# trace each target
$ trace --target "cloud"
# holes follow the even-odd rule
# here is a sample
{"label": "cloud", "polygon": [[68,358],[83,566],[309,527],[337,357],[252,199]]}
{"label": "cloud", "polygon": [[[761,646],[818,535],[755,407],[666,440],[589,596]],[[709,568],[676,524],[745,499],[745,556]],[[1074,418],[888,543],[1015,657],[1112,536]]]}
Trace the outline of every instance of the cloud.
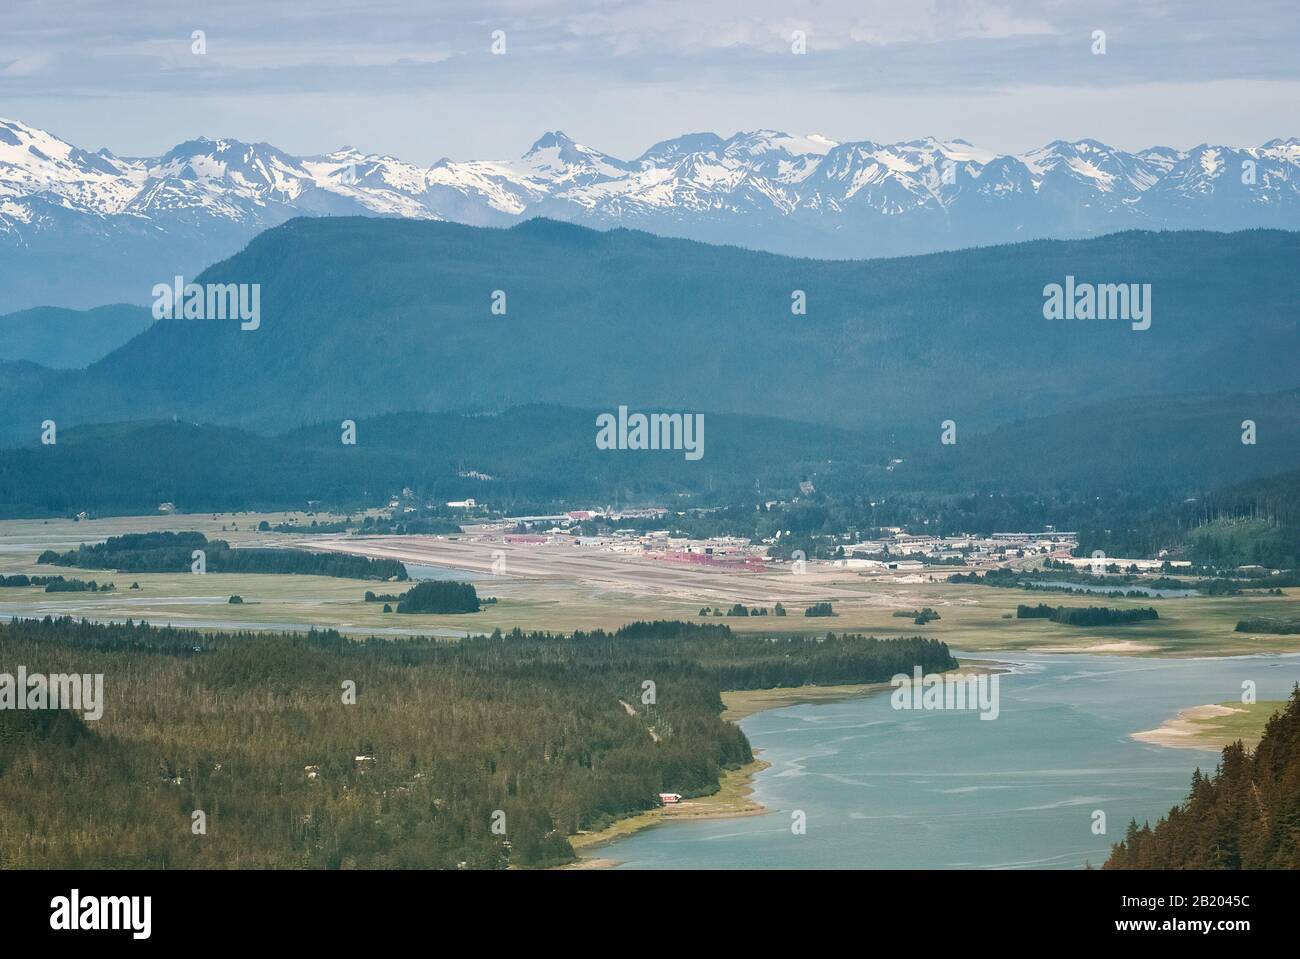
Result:
{"label": "cloud", "polygon": [[1045,16],[1016,10],[1011,5],[990,0],[919,0],[903,4],[895,0],[859,0],[849,3],[792,3],[787,0],[715,0],[706,4],[693,0],[642,0],[635,2],[595,8],[568,16],[563,26],[576,36],[600,40],[613,54],[664,52],[672,55],[740,47],[775,53],[788,53],[793,29],[803,30],[817,50],[839,50],[858,46],[1048,35],[1061,31]]}
{"label": "cloud", "polygon": [[0,75],[11,77],[22,77],[38,75],[46,70],[52,62],[52,56],[45,54],[37,54],[16,59],[6,64],[0,71]]}
{"label": "cloud", "polygon": [[[884,0],[349,0],[198,2],[194,0],[5,0],[4,29],[0,31],[0,100],[8,111],[41,126],[54,117],[67,137],[105,141],[170,138],[172,128],[274,141],[290,129],[299,142],[386,142],[410,154],[505,155],[530,142],[541,129],[564,125],[608,149],[641,144],[648,129],[668,137],[684,130],[779,126],[797,133],[816,128],[841,137],[884,137],[886,128],[1005,143],[1009,132],[1030,128],[1051,138],[1069,130],[1105,139],[1115,130],[1162,124],[1178,131],[1167,139],[1213,139],[1217,130],[1295,135],[1296,112],[1273,94],[1300,81],[1300,5],[1291,0],[1258,0],[1248,5],[1196,0]],[[489,54],[490,36],[498,28],[508,36],[507,56]],[[1240,93],[1236,105],[1204,94],[1214,83]],[[1107,55],[1090,54],[1094,29],[1108,32]],[[790,34],[806,31],[808,55],[792,55]],[[191,32],[205,30],[207,55],[191,54]],[[1142,116],[1132,91],[1159,91]]]}

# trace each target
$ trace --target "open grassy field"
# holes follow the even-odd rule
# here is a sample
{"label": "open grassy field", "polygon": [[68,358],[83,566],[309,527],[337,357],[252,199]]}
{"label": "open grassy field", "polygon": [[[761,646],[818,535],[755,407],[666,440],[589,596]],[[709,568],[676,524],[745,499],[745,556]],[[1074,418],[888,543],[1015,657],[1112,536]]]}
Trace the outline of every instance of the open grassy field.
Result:
{"label": "open grassy field", "polygon": [[[1190,656],[1299,651],[1300,636],[1236,634],[1236,622],[1247,617],[1300,618],[1300,590],[1287,590],[1284,596],[1196,597],[1133,600],[1021,591],[942,582],[946,571],[922,576],[865,575],[853,570],[812,565],[804,576],[781,570],[755,573],[682,566],[593,549],[523,547],[429,537],[341,538],[255,532],[257,522],[279,523],[289,514],[247,514],[208,516],[156,516],[86,521],[0,521],[0,573],[51,573],[116,582],[118,592],[47,594],[36,588],[0,589],[0,615],[70,615],[101,619],[141,619],[210,628],[278,628],[335,627],[352,633],[458,635],[512,629],[564,631],[617,627],[639,619],[698,619],[701,607],[727,609],[734,603],[771,608],[778,600],[790,610],[787,617],[708,617],[742,632],[785,633],[865,632],[882,637],[922,635],[941,639],[960,651],[1034,650]],[[124,532],[192,528],[236,544],[339,549],[469,572],[480,595],[499,599],[479,613],[460,615],[383,614],[382,605],[363,602],[364,591],[398,592],[400,585],[314,576],[250,574],[122,574],[39,566],[34,562],[44,548],[68,549]],[[1132,625],[1087,628],[1014,618],[1016,605],[1041,603],[1065,605],[1155,606],[1161,619]],[[942,617],[922,627],[892,613],[928,606]],[[835,617],[804,618],[803,609],[822,598],[834,602]],[[505,574],[491,574],[494,552],[506,556]],[[245,599],[241,606],[226,602],[234,593]]]}
{"label": "open grassy field", "polygon": [[[725,690],[721,695],[725,708],[721,718],[737,723],[749,716],[761,711],[795,705],[835,702],[893,689],[890,682],[865,684],[787,687],[749,690]],[[967,675],[991,674],[1005,672],[1005,666],[974,660],[963,664],[957,672]]]}
{"label": "open grassy field", "polygon": [[885,691],[892,687],[887,683],[829,686],[782,687],[769,689],[724,691],[722,697],[725,708],[721,718],[729,721],[736,722],[764,710],[801,704],[835,702],[875,692]]}

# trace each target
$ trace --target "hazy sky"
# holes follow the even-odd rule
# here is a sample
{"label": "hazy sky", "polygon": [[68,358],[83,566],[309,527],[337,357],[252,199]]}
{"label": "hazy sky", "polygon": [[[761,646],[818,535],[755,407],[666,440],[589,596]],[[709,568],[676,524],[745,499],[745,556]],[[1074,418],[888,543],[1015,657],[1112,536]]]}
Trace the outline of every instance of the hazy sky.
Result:
{"label": "hazy sky", "polygon": [[[963,138],[992,149],[1015,152],[1058,138],[1095,137],[1122,148],[1216,142],[1245,146],[1300,134],[1300,0],[1245,2],[1158,0],[621,0],[448,0],[220,0],[0,0],[0,115],[43,127],[83,147],[131,155],[156,154],[197,135],[267,141],[294,153],[324,152],[345,144],[427,163],[446,155],[457,159],[518,156],[545,130],[561,129],[585,144],[627,158],[656,141],[685,132],[769,128],[848,139]],[[489,52],[494,30],[505,31],[505,55]],[[807,33],[807,54],[790,51],[796,29]],[[1106,31],[1106,54],[1092,53],[1094,30]],[[205,32],[206,54],[191,52],[196,29]]]}

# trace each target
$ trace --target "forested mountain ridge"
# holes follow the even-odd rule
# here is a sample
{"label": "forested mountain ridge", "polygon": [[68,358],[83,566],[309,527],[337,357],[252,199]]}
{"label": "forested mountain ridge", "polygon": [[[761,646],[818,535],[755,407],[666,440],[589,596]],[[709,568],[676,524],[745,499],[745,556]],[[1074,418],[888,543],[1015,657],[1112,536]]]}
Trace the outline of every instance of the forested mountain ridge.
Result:
{"label": "forested mountain ridge", "polygon": [[56,369],[81,368],[101,358],[147,328],[154,320],[147,307],[117,304],[83,311],[46,307],[40,307],[0,316],[0,360],[21,360]]}
{"label": "forested mountain ridge", "polygon": [[309,501],[349,509],[382,503],[409,486],[422,497],[443,500],[474,498],[501,506],[513,501],[586,500],[603,503],[636,502],[691,493],[701,502],[732,501],[771,491],[789,495],[805,475],[834,466],[845,470],[873,461],[887,462],[889,449],[871,444],[864,436],[829,427],[749,416],[707,414],[704,459],[692,463],[679,451],[613,452],[596,448],[596,412],[535,405],[488,415],[441,413],[396,413],[356,422],[356,445],[342,444],[340,424],[318,424],[271,438],[235,428],[166,421],[96,424],[61,430],[58,443],[0,450],[0,515],[73,515],[85,509],[103,514],[151,512],[167,501],[186,511],[305,507]]}
{"label": "forested mountain ridge", "polygon": [[981,433],[958,431],[958,442],[946,447],[937,442],[919,444],[911,457],[890,472],[900,484],[931,489],[959,489],[964,484],[981,488],[1028,489],[1078,489],[1151,488],[1163,486],[1171,491],[1186,490],[1190,478],[1204,490],[1300,467],[1300,389],[1273,392],[1225,393],[1186,392],[1161,396],[1148,395],[1109,399],[1081,408],[1020,419]]}
{"label": "forested mountain ridge", "polygon": [[[988,432],[959,430],[956,446],[941,445],[937,428],[893,437],[767,417],[705,413],[705,456],[690,462],[678,451],[613,452],[595,446],[597,412],[533,404],[492,414],[394,413],[355,422],[356,445],[344,445],[340,423],[322,423],[270,437],[230,427],[163,421],[87,425],[60,430],[57,444],[42,445],[33,436],[22,448],[0,449],[0,516],[148,513],[169,502],[186,512],[250,509],[356,508],[383,504],[408,487],[423,503],[474,498],[505,510],[516,504],[709,506],[798,499],[811,510],[858,503],[865,526],[911,522],[910,509],[920,510],[934,528],[952,532],[1044,525],[1086,530],[1110,556],[1170,547],[1211,519],[1259,518],[1295,530],[1296,485],[1285,475],[1300,466],[1300,400],[1294,390],[1271,394],[1189,395],[1137,398],[1019,422]],[[1241,444],[1242,410],[1257,422],[1257,444]],[[798,489],[804,479],[814,481],[812,495]]]}
{"label": "forested mountain ridge", "polygon": [[[947,418],[974,430],[1123,396],[1202,391],[1276,390],[1295,387],[1300,333],[1289,311],[1300,294],[1300,234],[1272,231],[1235,233],[1127,233],[1080,241],[1046,241],[890,260],[816,262],[619,230],[603,232],[537,219],[507,230],[405,220],[326,218],[294,220],[259,235],[243,252],[204,271],[199,282],[260,284],[260,327],[247,332],[233,321],[162,320],[85,371],[29,376],[26,387],[0,386],[1,437],[12,443],[46,418],[65,426],[86,422],[173,416],[276,433],[309,423],[404,410],[495,410],[530,401],[611,410],[623,403],[633,408],[744,412],[885,432],[935,428]],[[1151,283],[1152,326],[1135,332],[1128,322],[1047,320],[1043,288],[1069,276],[1092,283]]]}

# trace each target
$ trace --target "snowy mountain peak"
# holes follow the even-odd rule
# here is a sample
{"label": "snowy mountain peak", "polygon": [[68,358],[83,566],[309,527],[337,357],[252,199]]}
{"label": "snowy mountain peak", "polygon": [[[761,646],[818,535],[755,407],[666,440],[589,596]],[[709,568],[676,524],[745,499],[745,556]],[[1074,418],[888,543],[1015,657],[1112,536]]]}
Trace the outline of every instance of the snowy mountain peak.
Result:
{"label": "snowy mountain peak", "polygon": [[727,143],[727,153],[760,156],[771,153],[782,153],[792,156],[802,156],[810,154],[824,155],[839,144],[817,134],[806,136],[792,136],[784,132],[772,130],[759,130],[759,131],[736,133]]}
{"label": "snowy mountain peak", "polygon": [[538,138],[524,155],[525,158],[540,151],[553,149],[563,151],[573,151],[582,149],[574,140],[561,131],[557,130],[547,132]]}
{"label": "snowy mountain peak", "polygon": [[1084,236],[1128,228],[1300,228],[1300,138],[1279,138],[1248,148],[1203,144],[1186,151],[1159,145],[1128,153],[1095,139],[1057,140],[1015,156],[982,149],[962,139],[921,138],[895,143],[835,140],[772,129],[690,133],[656,143],[629,162],[580,143],[559,130],[546,131],[518,160],[439,160],[429,167],[347,146],[325,155],[295,157],[270,144],[200,137],[180,143],[159,157],[120,157],[105,149],[90,154],[44,130],[0,118],[0,240],[29,247],[48,237],[56,250],[84,235],[108,238],[145,229],[160,237],[188,236],[208,251],[207,236],[247,238],[294,215],[363,214],[451,220],[478,225],[508,225],[536,215],[604,227],[623,225],[804,255],[855,256],[906,253],[1048,236]]}

